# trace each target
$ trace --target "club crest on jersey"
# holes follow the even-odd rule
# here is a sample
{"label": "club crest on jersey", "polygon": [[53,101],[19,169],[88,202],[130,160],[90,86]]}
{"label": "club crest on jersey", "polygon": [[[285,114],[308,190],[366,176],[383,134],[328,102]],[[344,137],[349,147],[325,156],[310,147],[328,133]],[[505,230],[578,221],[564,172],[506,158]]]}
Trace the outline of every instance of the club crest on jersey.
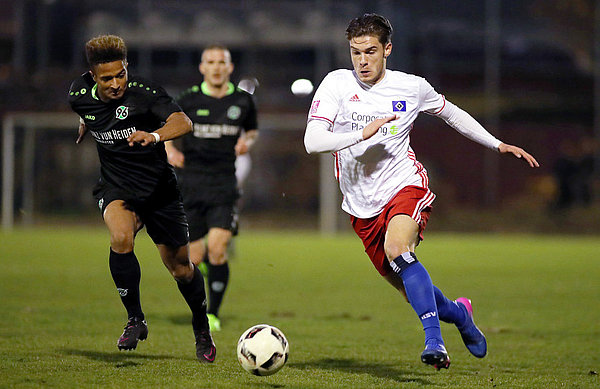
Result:
{"label": "club crest on jersey", "polygon": [[116,110],[115,112],[116,116],[117,119],[122,120],[126,119],[128,116],[128,107],[124,106],[119,106]]}
{"label": "club crest on jersey", "polygon": [[394,113],[395,112],[405,112],[406,110],[406,101],[392,101],[392,105]]}
{"label": "club crest on jersey", "polygon": [[241,115],[241,111],[240,107],[233,105],[234,106],[230,106],[227,111],[227,117],[231,120],[237,120]]}

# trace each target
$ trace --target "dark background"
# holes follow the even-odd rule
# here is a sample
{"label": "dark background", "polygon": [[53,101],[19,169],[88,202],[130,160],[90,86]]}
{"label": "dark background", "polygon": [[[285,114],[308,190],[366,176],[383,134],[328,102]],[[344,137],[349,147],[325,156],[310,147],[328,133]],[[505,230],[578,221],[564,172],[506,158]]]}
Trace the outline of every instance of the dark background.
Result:
{"label": "dark background", "polygon": [[[214,42],[229,46],[236,66],[232,80],[254,77],[261,83],[255,94],[259,109],[260,140],[252,152],[253,170],[244,191],[244,217],[248,225],[287,227],[316,227],[319,213],[319,157],[306,155],[303,145],[304,122],[311,97],[295,97],[288,88],[295,79],[308,78],[317,86],[328,70],[351,67],[344,31],[349,20],[365,12],[378,12],[388,17],[394,26],[393,51],[387,67],[423,76],[445,97],[473,115],[502,141],[524,147],[542,163],[539,169],[529,169],[520,161],[498,155],[466,139],[438,119],[422,115],[415,124],[411,142],[418,158],[428,168],[432,190],[438,194],[431,228],[449,229],[595,232],[599,230],[594,162],[598,117],[595,113],[595,36],[598,32],[599,7],[594,0],[484,1],[480,0],[414,1],[231,1],[139,1],[0,0],[0,115],[24,111],[67,112],[66,93],[73,78],[87,70],[82,46],[93,36],[110,32],[124,37],[129,49],[130,71],[155,80],[174,95],[200,81],[197,65],[203,47]],[[98,220],[90,192],[99,171],[92,139],[75,147],[77,121],[63,131],[35,131],[35,221],[54,219]],[[24,208],[19,196],[24,190],[17,163],[15,209],[18,222]],[[25,140],[17,135],[16,150],[18,160]]]}

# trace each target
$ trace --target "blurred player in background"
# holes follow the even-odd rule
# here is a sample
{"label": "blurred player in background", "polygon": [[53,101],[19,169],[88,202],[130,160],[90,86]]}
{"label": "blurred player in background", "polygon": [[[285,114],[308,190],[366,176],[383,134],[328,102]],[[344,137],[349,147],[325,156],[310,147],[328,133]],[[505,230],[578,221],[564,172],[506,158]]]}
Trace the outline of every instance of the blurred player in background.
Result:
{"label": "blurred player in background", "polygon": [[380,274],[406,297],[421,321],[425,332],[425,348],[421,357],[422,361],[437,368],[448,368],[450,361],[441,333],[439,320],[455,324],[468,350],[475,356],[481,358],[487,354],[487,344],[484,335],[474,324],[471,302],[466,298],[450,300],[433,284],[427,271],[417,259],[415,249],[421,240],[436,195],[429,190],[427,172],[409,145],[409,134],[419,113],[424,112],[439,117],[464,136],[500,153],[507,153],[523,159],[532,167],[538,167],[537,161],[521,148],[503,143],[491,135],[472,117],[437,93],[424,78],[386,69],[386,59],[392,51],[392,28],[387,18],[374,14],[366,14],[351,21],[346,30],[354,70],[335,70],[326,76],[313,97],[304,140],[307,152],[334,153],[337,178],[343,195],[342,208],[351,215],[351,222],[355,231],[363,242],[366,252]]}
{"label": "blurred player in background", "polygon": [[89,40],[86,45],[86,56],[91,69],[72,83],[69,94],[69,102],[72,108],[81,118],[78,143],[88,131],[96,141],[101,167],[101,177],[93,192],[110,235],[109,268],[129,318],[124,331],[118,341],[118,348],[128,350],[135,349],[139,340],[145,340],[149,332],[141,306],[139,286],[141,275],[139,263],[133,250],[136,234],[145,225],[149,236],[154,242],[165,265],[176,281],[179,289],[192,311],[192,325],[196,340],[196,354],[201,362],[214,362],[216,351],[209,329],[203,278],[199,270],[189,259],[189,243],[188,227],[174,170],[168,163],[163,141],[176,138],[191,131],[191,121],[167,93],[160,87],[144,79],[128,75],[127,48],[119,36],[105,35]]}
{"label": "blurred player in background", "polygon": [[248,153],[258,136],[256,108],[251,95],[235,87],[229,80],[234,68],[229,50],[225,46],[213,45],[204,49],[198,69],[204,78],[202,83],[185,91],[177,100],[186,114],[193,120],[193,132],[181,138],[181,152],[169,141],[166,145],[170,163],[177,168],[182,168],[181,177],[184,204],[190,227],[190,256],[193,263],[200,264],[207,258],[207,275],[209,295],[208,315],[211,330],[218,331],[221,325],[218,313],[229,281],[229,271],[227,247],[234,233],[237,233],[237,220],[236,205],[239,195],[235,164],[236,156]]}

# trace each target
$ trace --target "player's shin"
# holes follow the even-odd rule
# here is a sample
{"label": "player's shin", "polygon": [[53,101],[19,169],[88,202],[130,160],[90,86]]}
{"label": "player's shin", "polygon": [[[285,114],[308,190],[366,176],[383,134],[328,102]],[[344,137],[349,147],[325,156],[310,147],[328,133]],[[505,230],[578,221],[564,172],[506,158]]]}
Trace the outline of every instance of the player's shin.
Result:
{"label": "player's shin", "polygon": [[192,326],[194,330],[199,330],[208,328],[208,320],[206,316],[206,295],[204,287],[204,283],[202,275],[199,270],[198,267],[194,266],[194,277],[188,282],[177,280],[177,284],[180,291],[192,312]]}
{"label": "player's shin", "polygon": [[133,252],[121,254],[114,252],[111,248],[109,258],[109,265],[112,277],[114,281],[122,301],[128,313],[128,318],[137,318],[144,321],[144,315],[141,308],[139,286],[141,278],[141,272],[138,260]]}
{"label": "player's shin", "polygon": [[221,304],[228,284],[229,276],[229,267],[227,261],[223,264],[219,265],[207,264],[208,270],[209,302],[208,313],[218,316],[218,312]]}
{"label": "player's shin", "polygon": [[432,281],[427,271],[417,259],[415,254],[411,252],[406,252],[399,256],[390,263],[393,270],[402,278],[407,296],[410,304],[419,317],[423,326],[425,333],[425,342],[431,341],[444,342],[441,333],[438,313]]}

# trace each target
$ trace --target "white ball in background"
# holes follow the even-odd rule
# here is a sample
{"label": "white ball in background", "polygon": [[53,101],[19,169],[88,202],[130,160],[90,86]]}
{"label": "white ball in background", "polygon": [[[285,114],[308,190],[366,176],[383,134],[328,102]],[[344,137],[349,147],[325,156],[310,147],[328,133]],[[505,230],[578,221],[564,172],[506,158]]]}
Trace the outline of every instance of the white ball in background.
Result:
{"label": "white ball in background", "polygon": [[291,86],[291,90],[293,94],[300,97],[309,95],[313,90],[313,85],[311,81],[307,79],[298,79],[293,82]]}

